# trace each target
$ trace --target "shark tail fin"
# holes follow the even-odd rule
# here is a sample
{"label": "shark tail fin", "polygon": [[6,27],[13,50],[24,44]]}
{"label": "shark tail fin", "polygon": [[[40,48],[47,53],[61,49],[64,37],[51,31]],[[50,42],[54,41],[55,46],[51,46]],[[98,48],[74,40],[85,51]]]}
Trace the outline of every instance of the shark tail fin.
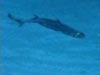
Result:
{"label": "shark tail fin", "polygon": [[8,14],[8,18],[10,18],[10,19],[15,21],[15,22],[19,24],[19,27],[24,26],[22,25],[26,22],[22,20],[17,18],[11,14],[9,12]]}

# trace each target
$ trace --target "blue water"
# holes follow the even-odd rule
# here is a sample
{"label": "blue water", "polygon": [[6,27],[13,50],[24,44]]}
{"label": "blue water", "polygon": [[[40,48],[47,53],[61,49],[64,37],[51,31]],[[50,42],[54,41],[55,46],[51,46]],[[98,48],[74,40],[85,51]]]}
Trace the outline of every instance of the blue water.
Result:
{"label": "blue water", "polygon": [[[2,74],[0,75],[100,75],[100,1],[98,0],[2,0],[0,3],[1,7],[0,16],[1,14],[0,21],[0,30],[2,38],[1,39],[1,59],[0,66],[2,70],[1,72]],[[11,13],[19,18],[24,19],[32,18],[35,15],[37,15],[44,18],[57,19],[58,19],[62,22],[68,25],[85,33],[86,37],[83,39],[79,39],[68,36],[60,33],[41,26],[39,24],[29,23],[24,24],[24,26],[20,27],[17,26],[18,24],[8,18],[6,14]]]}

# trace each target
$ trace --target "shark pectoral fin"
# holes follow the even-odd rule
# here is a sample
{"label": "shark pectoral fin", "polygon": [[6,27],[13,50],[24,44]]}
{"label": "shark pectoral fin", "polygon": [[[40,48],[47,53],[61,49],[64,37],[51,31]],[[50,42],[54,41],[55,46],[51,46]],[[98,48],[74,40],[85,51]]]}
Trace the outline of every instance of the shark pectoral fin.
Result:
{"label": "shark pectoral fin", "polygon": [[85,34],[81,32],[77,32],[76,35],[76,37],[80,38],[84,38],[85,36]]}

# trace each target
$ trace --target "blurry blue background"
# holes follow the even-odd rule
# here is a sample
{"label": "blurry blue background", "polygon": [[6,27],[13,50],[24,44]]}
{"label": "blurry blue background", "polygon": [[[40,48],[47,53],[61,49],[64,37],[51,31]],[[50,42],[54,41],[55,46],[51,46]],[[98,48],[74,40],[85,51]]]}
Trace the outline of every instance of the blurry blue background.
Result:
{"label": "blurry blue background", "polygon": [[[100,75],[100,1],[98,0],[1,0],[0,5],[1,5],[1,9],[0,14],[1,15],[0,20],[0,30],[2,37],[1,41],[2,43],[2,50],[1,57],[2,57],[0,65],[2,69],[2,75]],[[85,33],[86,34],[86,38],[82,39],[78,39],[70,37],[60,33],[43,27],[38,24],[30,23],[24,24],[24,26],[19,28],[16,23],[10,20],[7,16],[8,13],[11,13],[19,18],[24,19],[32,18],[35,14],[41,17],[53,19],[59,19],[64,23]]]}

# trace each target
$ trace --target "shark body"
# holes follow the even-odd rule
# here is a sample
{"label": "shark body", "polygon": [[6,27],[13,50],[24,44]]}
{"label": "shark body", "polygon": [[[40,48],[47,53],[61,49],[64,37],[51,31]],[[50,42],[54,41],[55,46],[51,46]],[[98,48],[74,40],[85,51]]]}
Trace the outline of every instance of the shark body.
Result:
{"label": "shark body", "polygon": [[36,23],[37,23],[42,26],[53,30],[56,31],[58,31],[62,33],[70,36],[76,38],[84,38],[85,36],[85,34],[84,33],[77,30],[63,23],[59,20],[54,20],[46,18],[37,17],[39,16],[35,15],[33,18],[23,21],[15,17],[10,14],[8,14],[8,17],[13,20],[17,22],[18,24],[19,22],[19,26],[21,26],[25,23],[31,23],[29,22]]}

